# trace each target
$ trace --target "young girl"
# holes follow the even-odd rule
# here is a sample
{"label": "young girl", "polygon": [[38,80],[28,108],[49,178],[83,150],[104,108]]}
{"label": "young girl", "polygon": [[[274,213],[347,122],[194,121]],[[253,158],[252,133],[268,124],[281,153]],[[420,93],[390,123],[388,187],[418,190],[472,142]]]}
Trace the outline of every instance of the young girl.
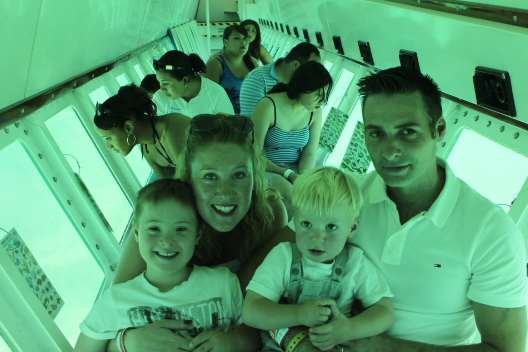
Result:
{"label": "young girl", "polygon": [[153,97],[161,113],[180,113],[189,117],[193,117],[199,114],[213,114],[218,113],[233,114],[233,107],[226,92],[220,85],[201,75],[205,70],[205,64],[196,53],[188,55],[178,50],[171,50],[166,53],[158,60],[153,60],[153,65],[156,72],[156,76],[161,86],[160,91]]}
{"label": "young girl", "polygon": [[[392,305],[389,299],[392,295],[384,279],[359,248],[348,246],[347,241],[352,235],[362,204],[361,195],[351,176],[338,169],[326,167],[300,175],[293,187],[293,200],[296,243],[282,242],[270,252],[249,283],[243,309],[243,320],[245,324],[264,330],[276,329],[273,335],[277,343],[289,352],[305,339],[318,348],[325,351],[345,342],[382,333],[390,327],[393,321]],[[352,302],[358,298],[367,309],[357,316],[350,317]],[[308,327],[309,331],[290,329],[297,326]],[[285,303],[279,304],[282,297]]]}
{"label": "young girl", "polygon": [[161,179],[144,187],[139,193],[134,216],[135,238],[138,244],[140,254],[146,264],[145,271],[129,281],[114,285],[98,299],[91,311],[81,325],[81,334],[75,347],[75,351],[92,352],[106,351],[108,341],[116,337],[122,352],[126,350],[124,338],[129,329],[164,320],[178,321],[168,325],[179,330],[173,332],[172,339],[176,350],[191,351],[201,345],[209,351],[215,339],[201,339],[196,336],[204,331],[217,330],[226,330],[232,325],[238,324],[241,311],[242,295],[237,277],[226,268],[208,268],[190,264],[199,238],[200,221],[190,185],[181,181],[172,179]]}
{"label": "young girl", "polygon": [[241,86],[246,75],[256,67],[257,61],[248,52],[248,41],[246,29],[239,25],[233,25],[225,28],[223,35],[223,39],[224,47],[220,54],[212,56],[208,61],[205,75],[210,79],[220,84],[226,91],[233,105],[235,114],[240,114],[240,104],[239,99]]}
{"label": "young girl", "polygon": [[241,22],[240,25],[246,29],[248,35],[249,47],[248,51],[251,56],[259,61],[264,65],[271,64],[273,60],[272,56],[265,47],[261,45],[261,33],[260,28],[257,22],[250,19],[248,19]]}

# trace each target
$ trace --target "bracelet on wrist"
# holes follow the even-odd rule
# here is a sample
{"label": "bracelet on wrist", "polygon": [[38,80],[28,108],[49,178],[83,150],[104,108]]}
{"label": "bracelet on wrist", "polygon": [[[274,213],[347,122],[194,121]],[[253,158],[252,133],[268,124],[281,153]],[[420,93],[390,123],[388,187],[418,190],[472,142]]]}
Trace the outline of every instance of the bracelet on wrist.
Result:
{"label": "bracelet on wrist", "polygon": [[116,339],[117,348],[119,352],[127,352],[127,350],[125,344],[125,339],[127,332],[134,328],[130,327],[127,327],[127,328],[119,330]]}
{"label": "bracelet on wrist", "polygon": [[289,180],[291,175],[295,174],[295,172],[291,169],[287,169],[282,173],[283,177]]}
{"label": "bracelet on wrist", "polygon": [[305,330],[302,331],[298,333],[289,341],[285,351],[288,352],[293,352],[297,347],[308,335],[307,331]]}

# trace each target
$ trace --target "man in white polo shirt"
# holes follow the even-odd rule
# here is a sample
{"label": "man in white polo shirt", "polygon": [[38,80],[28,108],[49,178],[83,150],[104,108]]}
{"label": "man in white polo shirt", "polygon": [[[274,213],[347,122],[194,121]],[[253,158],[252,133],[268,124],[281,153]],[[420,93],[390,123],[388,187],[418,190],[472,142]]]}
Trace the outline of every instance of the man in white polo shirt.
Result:
{"label": "man in white polo shirt", "polygon": [[344,350],[364,352],[423,351],[479,351],[524,352],[527,326],[526,317],[527,282],[525,245],[521,233],[509,216],[454,175],[449,166],[436,158],[437,143],[445,133],[445,122],[442,118],[439,89],[430,77],[400,67],[381,71],[359,81],[360,93],[363,97],[363,112],[366,145],[376,170],[359,180],[366,200],[353,242],[362,248],[384,273],[394,294],[395,323],[387,334],[353,342]]}

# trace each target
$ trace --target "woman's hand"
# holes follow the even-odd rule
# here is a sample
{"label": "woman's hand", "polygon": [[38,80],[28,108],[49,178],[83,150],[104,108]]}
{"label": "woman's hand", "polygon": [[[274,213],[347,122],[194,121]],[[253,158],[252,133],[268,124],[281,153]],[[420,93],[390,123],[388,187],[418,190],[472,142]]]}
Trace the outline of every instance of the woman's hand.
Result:
{"label": "woman's hand", "polygon": [[201,333],[190,341],[189,346],[189,351],[198,352],[228,352],[232,350],[233,341],[231,343],[230,337],[228,333],[220,330],[209,330]]}
{"label": "woman's hand", "polygon": [[128,352],[141,352],[145,351],[154,352],[193,351],[188,347],[192,339],[189,334],[188,330],[192,328],[192,322],[189,324],[184,323],[184,321],[162,320],[148,325],[130,330],[126,333],[125,340],[125,345]]}

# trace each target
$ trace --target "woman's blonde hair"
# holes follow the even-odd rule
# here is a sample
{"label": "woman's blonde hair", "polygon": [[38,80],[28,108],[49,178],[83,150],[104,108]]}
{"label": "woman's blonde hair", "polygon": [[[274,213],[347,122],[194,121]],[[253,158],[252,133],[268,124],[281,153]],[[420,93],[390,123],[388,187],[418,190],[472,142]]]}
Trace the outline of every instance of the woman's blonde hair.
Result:
{"label": "woman's blonde hair", "polygon": [[292,204],[294,208],[300,208],[309,209],[321,215],[338,204],[345,204],[350,207],[352,217],[357,218],[361,209],[363,201],[361,193],[356,183],[351,175],[347,171],[332,167],[323,167],[300,175],[296,180],[293,186],[292,193]]}
{"label": "woman's blonde hair", "polygon": [[[251,159],[253,168],[253,188],[250,208],[242,220],[236,227],[235,236],[228,235],[224,236],[217,234],[208,224],[204,223],[205,229],[196,251],[197,264],[210,265],[221,263],[225,252],[226,248],[239,248],[239,257],[243,262],[253,250],[262,243],[265,235],[270,233],[273,227],[274,213],[270,201],[278,199],[277,192],[267,188],[263,156],[255,150],[253,138],[253,128],[251,120],[245,117],[224,115],[220,114],[214,115],[207,115],[203,114],[192,118],[196,123],[200,119],[207,119],[207,126],[205,130],[194,129],[191,121],[186,147],[177,172],[178,176],[191,184],[191,162],[198,149],[215,143],[238,145],[247,151]],[[238,122],[244,124],[246,128],[234,128]]]}

